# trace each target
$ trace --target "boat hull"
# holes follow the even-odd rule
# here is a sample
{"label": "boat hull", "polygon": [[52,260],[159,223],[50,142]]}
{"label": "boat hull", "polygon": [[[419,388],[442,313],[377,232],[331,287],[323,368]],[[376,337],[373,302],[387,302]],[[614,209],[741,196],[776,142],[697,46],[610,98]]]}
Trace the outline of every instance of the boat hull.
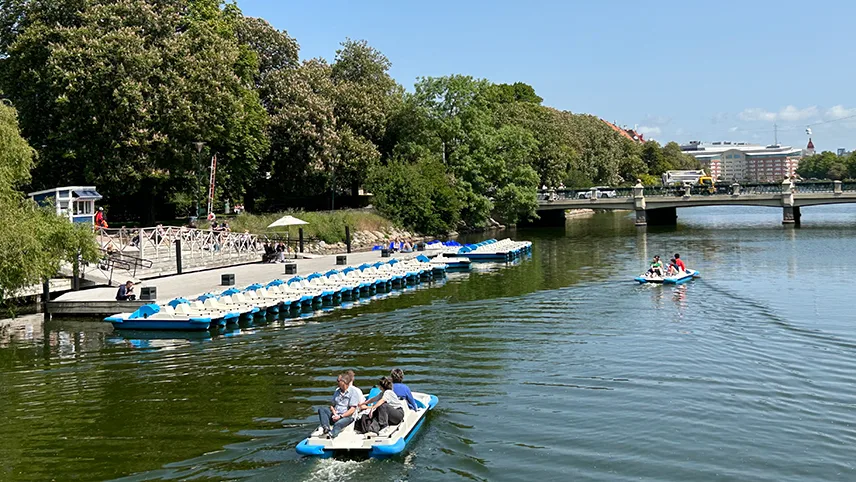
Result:
{"label": "boat hull", "polygon": [[672,284],[672,285],[685,283],[701,276],[698,270],[688,270],[685,275],[661,278],[657,277],[650,277],[642,276],[634,278],[635,281],[641,284]]}

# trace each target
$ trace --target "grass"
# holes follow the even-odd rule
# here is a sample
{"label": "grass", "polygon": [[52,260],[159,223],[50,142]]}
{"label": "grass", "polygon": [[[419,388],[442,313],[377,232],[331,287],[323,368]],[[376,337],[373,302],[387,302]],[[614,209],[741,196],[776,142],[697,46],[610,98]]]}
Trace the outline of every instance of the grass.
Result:
{"label": "grass", "polygon": [[[352,234],[358,231],[382,231],[394,226],[391,221],[373,212],[361,210],[341,210],[329,212],[324,211],[320,212],[287,211],[278,213],[264,214],[250,214],[244,213],[218,221],[227,222],[233,232],[241,232],[245,230],[255,234],[269,233],[283,235],[288,233],[293,240],[298,236],[298,228],[303,228],[305,238],[316,238],[328,243],[345,242],[345,226],[349,226]],[[285,215],[291,215],[310,224],[298,226],[268,228],[267,226]],[[199,224],[200,229],[208,229],[208,222]]]}

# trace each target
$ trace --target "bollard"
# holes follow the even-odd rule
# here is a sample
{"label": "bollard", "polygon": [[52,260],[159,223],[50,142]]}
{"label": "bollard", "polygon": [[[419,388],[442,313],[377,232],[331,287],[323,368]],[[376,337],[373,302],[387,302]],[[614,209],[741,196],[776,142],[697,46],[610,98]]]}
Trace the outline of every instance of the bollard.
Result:
{"label": "bollard", "polygon": [[381,257],[384,258],[388,258],[390,257],[390,253],[389,249],[385,248],[384,247],[381,251]]}
{"label": "bollard", "polygon": [[345,226],[345,234],[346,252],[350,254],[351,252],[351,243],[350,230],[349,226]]}
{"label": "bollard", "polygon": [[149,301],[157,299],[157,288],[154,286],[146,286],[140,288],[140,295],[139,299]]}
{"label": "bollard", "polygon": [[299,228],[299,252],[302,253],[304,252],[304,233],[303,228]]}
{"label": "bollard", "polygon": [[424,242],[419,242],[421,243],[417,243],[416,250],[420,252],[425,251],[426,246]]}
{"label": "bollard", "polygon": [[296,275],[297,273],[297,264],[295,263],[286,263],[285,265],[284,274]]}
{"label": "bollard", "polygon": [[43,285],[42,300],[42,304],[44,316],[44,321],[51,321],[51,316],[49,312],[48,304],[50,300],[50,286],[49,279],[45,279]]}
{"label": "bollard", "polygon": [[347,265],[347,256],[345,255],[340,255],[336,256],[336,265]]}
{"label": "bollard", "polygon": [[181,242],[180,238],[175,240],[176,254],[176,264],[177,274],[182,274],[182,261]]}
{"label": "bollard", "polygon": [[235,275],[233,274],[222,274],[221,277],[221,285],[224,286],[230,286],[235,285]]}

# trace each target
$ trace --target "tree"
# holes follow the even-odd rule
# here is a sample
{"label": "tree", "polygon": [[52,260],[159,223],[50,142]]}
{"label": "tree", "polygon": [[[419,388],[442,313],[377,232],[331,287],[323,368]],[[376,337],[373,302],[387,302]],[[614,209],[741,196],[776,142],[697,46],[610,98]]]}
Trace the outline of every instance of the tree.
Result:
{"label": "tree", "polygon": [[34,163],[35,152],[20,135],[16,113],[14,109],[0,102],[0,255],[0,300],[6,301],[22,288],[36,284],[56,274],[62,262],[71,262],[78,256],[85,260],[94,261],[98,256],[98,249],[90,230],[85,227],[73,224],[66,218],[58,217],[53,209],[40,208],[18,191],[19,186],[30,181],[30,171]]}
{"label": "tree", "polygon": [[268,148],[264,133],[266,117],[252,85],[258,60],[238,43],[234,30],[239,13],[233,5],[224,8],[215,0],[178,0],[167,3],[153,0],[60,0],[49,5],[42,2],[23,2],[0,62],[0,82],[21,113],[21,129],[32,145],[40,146],[34,188],[77,183],[99,184],[117,212],[125,205],[150,222],[154,207],[179,192],[203,195],[195,189],[201,170],[193,142],[204,141],[210,153],[219,153],[218,184],[231,195],[240,195],[256,172],[256,164]]}
{"label": "tree", "polygon": [[693,157],[683,152],[680,147],[676,142],[672,141],[663,146],[662,150],[664,167],[663,171],[655,172],[653,174],[661,174],[667,170],[696,170],[701,169],[701,165],[699,161]]}
{"label": "tree", "polygon": [[413,163],[393,159],[387,165],[374,165],[368,179],[368,185],[374,195],[374,204],[380,212],[397,222],[418,232],[429,234],[445,233],[454,229],[459,219],[461,207],[461,199],[443,165],[435,159],[425,158]]}

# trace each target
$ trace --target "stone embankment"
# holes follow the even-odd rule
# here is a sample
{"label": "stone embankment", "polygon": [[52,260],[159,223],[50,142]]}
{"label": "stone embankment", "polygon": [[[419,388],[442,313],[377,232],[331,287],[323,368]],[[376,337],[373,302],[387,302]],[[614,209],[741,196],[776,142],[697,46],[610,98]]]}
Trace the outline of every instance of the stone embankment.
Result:
{"label": "stone embankment", "polygon": [[[364,251],[370,250],[376,245],[383,245],[388,246],[391,241],[408,241],[414,243],[428,241],[435,238],[428,236],[424,236],[407,231],[394,228],[388,228],[380,231],[359,231],[351,233],[351,247],[353,252]],[[328,244],[323,241],[306,242],[304,246],[304,251],[313,254],[333,254],[346,252],[346,246],[344,242]]]}

